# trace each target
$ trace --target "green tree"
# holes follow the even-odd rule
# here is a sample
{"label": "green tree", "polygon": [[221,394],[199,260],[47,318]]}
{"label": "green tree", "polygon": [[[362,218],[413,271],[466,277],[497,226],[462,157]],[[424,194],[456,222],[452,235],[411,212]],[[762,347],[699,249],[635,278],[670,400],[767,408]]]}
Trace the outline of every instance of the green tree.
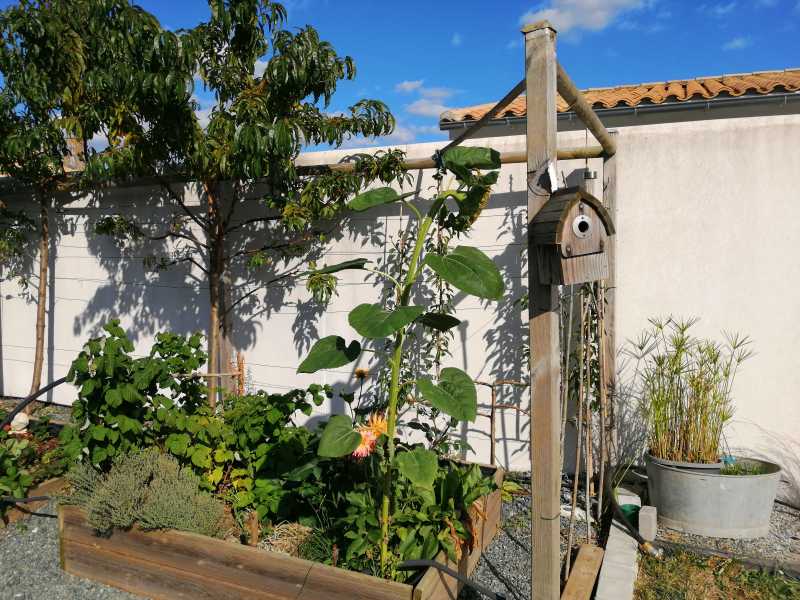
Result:
{"label": "green tree", "polygon": [[[291,32],[283,28],[286,12],[282,5],[264,0],[212,0],[209,19],[191,29],[174,32],[162,31],[157,43],[161,64],[174,66],[165,79],[154,78],[153,86],[144,85],[138,95],[158,98],[157,90],[170,85],[181,93],[165,94],[157,113],[144,113],[135,105],[119,123],[107,149],[88,158],[87,174],[94,179],[113,179],[149,175],[161,183],[178,216],[164,231],[154,232],[129,219],[108,218],[100,222],[97,231],[130,239],[171,239],[180,246],[174,257],[154,262],[158,268],[191,261],[208,279],[210,305],[208,339],[209,371],[225,371],[220,355],[220,339],[230,338],[230,312],[258,290],[260,286],[225,300],[225,283],[234,268],[269,266],[275,270],[265,285],[310,273],[299,263],[280,271],[277,267],[287,255],[298,256],[307,245],[324,238],[326,230],[319,222],[334,219],[349,198],[374,179],[387,183],[402,175],[402,157],[398,152],[356,157],[353,170],[302,172],[293,163],[303,147],[322,145],[337,147],[353,135],[378,136],[392,132],[395,122],[386,105],[376,100],[360,100],[343,112],[326,112],[339,82],[355,78],[354,60],[340,55],[309,26]],[[194,210],[169,182],[198,181],[206,206]],[[192,94],[195,76],[214,99],[206,120],[197,114],[199,106]],[[217,394],[216,378],[209,378],[209,400],[214,406]],[[255,197],[263,200],[258,214],[245,213]],[[325,286],[326,278],[312,277],[310,281]]]}
{"label": "green tree", "polygon": [[[30,392],[39,390],[43,361],[51,212],[59,190],[75,185],[77,178],[74,173],[82,168],[82,160],[88,152],[88,140],[101,133],[116,130],[132,111],[132,92],[146,83],[152,72],[165,69],[165,65],[152,61],[161,55],[153,45],[161,30],[153,16],[121,0],[24,0],[0,12],[0,170],[12,177],[16,187],[32,192],[39,207],[38,240],[38,283],[34,365]],[[150,116],[161,103],[160,98],[134,107],[143,115]],[[157,91],[166,97],[162,85]]]}

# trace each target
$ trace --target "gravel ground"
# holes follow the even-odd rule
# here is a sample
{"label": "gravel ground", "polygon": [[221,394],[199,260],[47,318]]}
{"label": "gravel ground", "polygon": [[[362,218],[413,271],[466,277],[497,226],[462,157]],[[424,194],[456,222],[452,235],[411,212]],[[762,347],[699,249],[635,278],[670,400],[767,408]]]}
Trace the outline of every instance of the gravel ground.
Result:
{"label": "gravel ground", "polygon": [[669,529],[659,527],[657,539],[675,543],[697,546],[702,548],[730,553],[746,558],[775,561],[785,564],[791,564],[796,569],[800,569],[800,511],[776,503],[773,508],[770,524],[770,534],[764,537],[748,540],[740,540],[725,538],[714,538],[684,533]]}
{"label": "gravel ground", "polygon": [[[57,519],[41,516],[32,516],[29,520],[13,525],[6,530],[0,530],[0,600],[125,600],[139,598],[117,589],[64,573],[59,566]],[[49,507],[40,513],[55,515],[53,508]]]}
{"label": "gravel ground", "polygon": [[[481,558],[472,579],[488,589],[505,594],[509,600],[528,600],[530,596],[530,576],[531,572],[530,553],[530,495],[516,496],[511,502],[503,503],[503,523],[500,532]],[[567,544],[566,535],[570,520],[561,514],[561,557],[563,561]],[[586,521],[576,520],[574,546],[585,540],[586,532]],[[562,482],[562,506],[570,503],[571,493],[571,485],[566,478]],[[460,600],[476,600],[484,597],[466,586],[459,596]],[[578,504],[579,508],[583,503],[583,495],[579,493]],[[530,489],[529,484],[523,486],[527,493]]]}

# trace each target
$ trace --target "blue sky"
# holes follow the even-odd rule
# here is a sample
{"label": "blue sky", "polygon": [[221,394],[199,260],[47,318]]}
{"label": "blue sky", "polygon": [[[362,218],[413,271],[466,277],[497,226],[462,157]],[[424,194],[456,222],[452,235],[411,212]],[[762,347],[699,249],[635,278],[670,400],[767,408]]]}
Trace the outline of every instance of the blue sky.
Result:
{"label": "blue sky", "polygon": [[[580,87],[594,87],[742,72],[800,67],[800,0],[724,0],[713,2],[686,0],[547,0],[543,2],[455,0],[405,0],[401,2],[381,0],[285,0],[291,28],[311,24],[341,53],[354,57],[358,70],[356,81],[343,83],[330,109],[339,110],[362,96],[386,101],[399,121],[397,131],[385,142],[404,143],[444,138],[437,125],[440,110],[498,100],[523,76],[522,23],[549,17],[559,30],[558,58]],[[208,17],[208,5],[202,0],[175,1],[147,0],[139,2],[168,28],[189,27]]]}

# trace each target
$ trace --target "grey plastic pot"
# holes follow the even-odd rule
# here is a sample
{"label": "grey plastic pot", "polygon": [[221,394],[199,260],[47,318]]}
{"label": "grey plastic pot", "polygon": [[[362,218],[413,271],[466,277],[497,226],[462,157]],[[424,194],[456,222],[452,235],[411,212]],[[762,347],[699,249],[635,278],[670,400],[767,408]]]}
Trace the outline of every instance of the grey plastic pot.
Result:
{"label": "grey plastic pot", "polygon": [[769,531],[770,519],[780,477],[781,468],[776,464],[756,459],[738,458],[736,462],[761,465],[766,473],[755,475],[723,475],[719,473],[720,464],[716,469],[690,463],[679,463],[687,466],[678,466],[670,461],[664,461],[646,454],[646,463],[650,503],[657,507],[659,522],[664,526],[684,532],[712,537],[746,539],[766,536]]}

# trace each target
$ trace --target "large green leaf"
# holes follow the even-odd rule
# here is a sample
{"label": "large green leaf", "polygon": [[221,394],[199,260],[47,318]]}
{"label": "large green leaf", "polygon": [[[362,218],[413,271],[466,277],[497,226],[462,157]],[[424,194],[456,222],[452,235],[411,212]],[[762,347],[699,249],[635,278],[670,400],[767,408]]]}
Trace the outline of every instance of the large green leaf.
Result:
{"label": "large green leaf", "polygon": [[479,297],[494,300],[502,298],[504,291],[504,283],[500,272],[489,257],[477,248],[466,246],[460,246],[445,256],[431,253],[426,256],[425,263],[447,282],[464,292]]}
{"label": "large green leaf", "polygon": [[433,484],[436,477],[438,463],[437,456],[434,452],[418,447],[410,451],[404,452],[397,455],[395,459],[395,464],[399,472],[411,481],[414,485],[429,489]]}
{"label": "large green leaf", "polygon": [[465,179],[469,176],[472,169],[497,169],[501,167],[500,158],[500,153],[493,149],[482,147],[469,147],[457,146],[447,151],[443,156],[443,162],[445,167],[454,173],[460,178]]}
{"label": "large green leaf", "polygon": [[428,312],[418,317],[417,321],[428,327],[439,331],[444,332],[460,324],[460,320],[450,315],[442,313]]}
{"label": "large green leaf", "polygon": [[413,321],[423,313],[424,308],[413,306],[399,307],[391,311],[384,311],[380,304],[370,304],[366,303],[358,306],[349,313],[348,322],[361,335],[369,339],[374,339],[387,337],[398,331]]}
{"label": "large green leaf", "polygon": [[410,192],[398,195],[397,191],[389,187],[381,187],[363,193],[358,195],[348,203],[348,207],[352,210],[357,211],[364,211],[374,207],[395,202],[404,198],[414,196],[416,192]]}
{"label": "large green leaf", "polygon": [[361,441],[361,437],[360,433],[354,430],[350,418],[343,415],[336,415],[331,418],[325,427],[321,436],[317,454],[322,457],[329,457],[333,458],[340,457],[350,454],[358,447]]}
{"label": "large green leaf", "polygon": [[313,270],[309,273],[318,274],[328,274],[338,272],[344,270],[350,270],[363,269],[365,265],[369,262],[368,259],[362,258],[357,258],[340,263],[323,267],[323,268]]}
{"label": "large green leaf", "polygon": [[436,408],[458,420],[473,422],[477,415],[477,391],[471,378],[464,372],[457,368],[447,367],[442,369],[439,379],[439,384],[435,385],[430,378],[424,378],[417,380],[416,385],[425,400]]}
{"label": "large green leaf", "polygon": [[362,347],[358,341],[354,341],[347,345],[344,339],[339,336],[332,335],[321,339],[316,342],[298,368],[297,373],[314,373],[318,370],[336,368],[354,361],[359,355]]}

